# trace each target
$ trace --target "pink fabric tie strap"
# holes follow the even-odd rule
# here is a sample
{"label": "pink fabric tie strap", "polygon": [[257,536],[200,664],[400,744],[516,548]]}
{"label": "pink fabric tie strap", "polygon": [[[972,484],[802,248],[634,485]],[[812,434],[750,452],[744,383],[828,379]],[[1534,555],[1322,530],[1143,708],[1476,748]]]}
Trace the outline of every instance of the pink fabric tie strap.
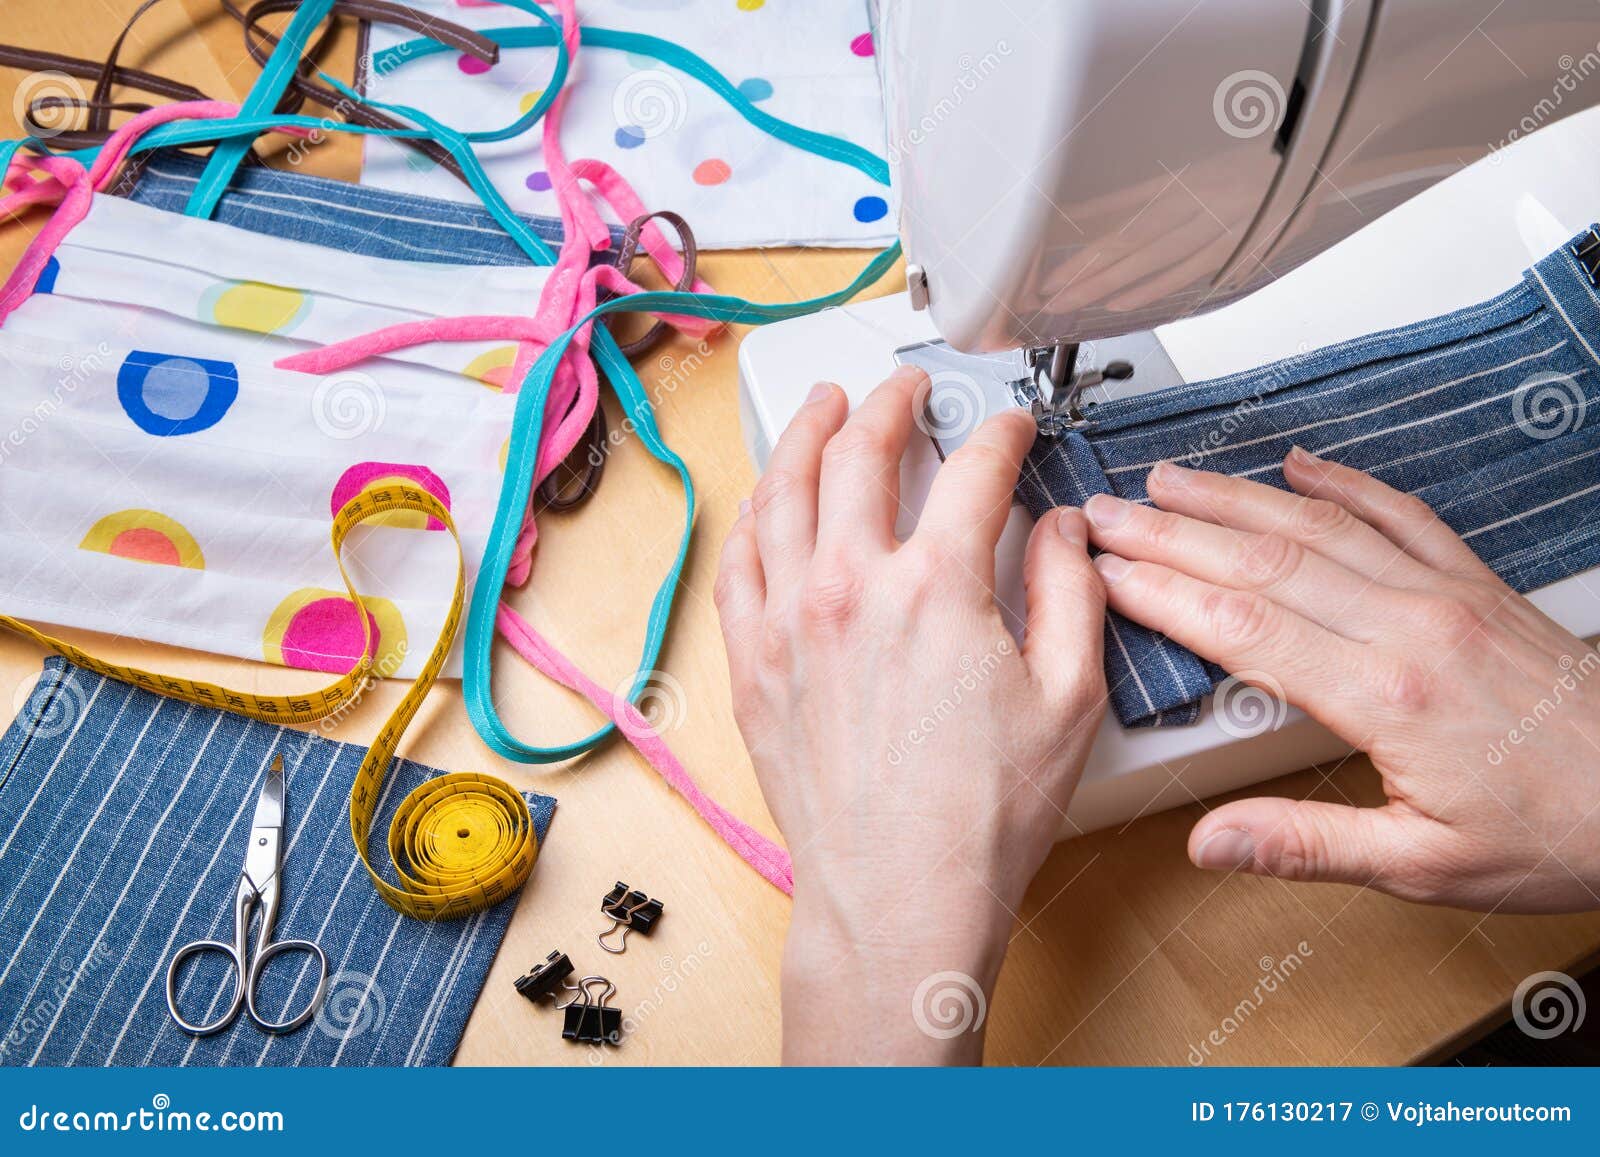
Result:
{"label": "pink fabric tie strap", "polygon": [[497,616],[498,629],[515,650],[549,678],[585,696],[614,723],[633,746],[734,850],[764,877],[787,894],[793,894],[793,872],[789,855],[778,845],[716,803],[697,784],[645,717],[624,697],[600,687],[543,638],[514,610],[502,603]]}

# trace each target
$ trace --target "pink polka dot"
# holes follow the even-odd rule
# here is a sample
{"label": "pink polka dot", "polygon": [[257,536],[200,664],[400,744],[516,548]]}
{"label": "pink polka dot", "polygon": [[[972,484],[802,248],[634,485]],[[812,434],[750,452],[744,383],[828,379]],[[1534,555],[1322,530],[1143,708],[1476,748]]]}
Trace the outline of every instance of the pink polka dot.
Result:
{"label": "pink polka dot", "polygon": [[153,528],[135,527],[120,532],[112,541],[108,552],[119,557],[141,561],[175,566],[181,564],[180,554],[176,546],[167,535]]}
{"label": "pink polka dot", "polygon": [[851,50],[857,57],[870,57],[875,54],[873,35],[869,32],[860,34],[851,41]]}
{"label": "pink polka dot", "polygon": [[705,186],[713,186],[726,182],[730,177],[732,172],[730,166],[723,160],[714,158],[702,162],[693,170],[692,179],[698,184]]}
{"label": "pink polka dot", "polygon": [[487,62],[463,53],[458,59],[458,66],[461,71],[469,75],[480,75],[489,71],[492,66]]}
{"label": "pink polka dot", "polygon": [[[349,672],[363,651],[362,628],[356,607],[346,598],[325,598],[311,602],[295,613],[284,632],[282,654],[285,665],[301,669],[338,673]],[[375,649],[381,640],[375,616],[367,612]]]}

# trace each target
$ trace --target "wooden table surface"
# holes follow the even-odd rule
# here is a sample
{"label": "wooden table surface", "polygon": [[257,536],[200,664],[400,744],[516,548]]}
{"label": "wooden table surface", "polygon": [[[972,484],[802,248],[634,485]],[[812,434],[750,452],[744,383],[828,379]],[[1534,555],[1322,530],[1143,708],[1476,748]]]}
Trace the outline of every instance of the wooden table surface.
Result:
{"label": "wooden table surface", "polygon": [[[1383,1064],[1423,1059],[1501,1016],[1518,981],[1536,970],[1571,967],[1600,949],[1600,914],[1541,918],[1480,915],[1410,906],[1351,886],[1304,886],[1196,871],[1185,858],[1185,834],[1206,805],[1199,803],[1058,846],[1028,894],[989,1016],[988,1062],[1003,1064]],[[405,754],[442,769],[483,769],[560,798],[554,826],[467,1029],[456,1060],[465,1064],[772,1064],[779,1058],[778,968],[789,902],[729,852],[631,749],[619,742],[566,766],[533,769],[494,758],[474,736],[456,682],[436,688],[406,740]],[[657,348],[638,369],[660,391],[659,424],[693,470],[702,504],[673,632],[661,664],[672,678],[666,739],[715,798],[774,835],[731,713],[725,661],[710,594],[719,544],[755,478],[738,427],[736,331],[700,351],[683,341]],[[640,642],[648,598],[673,550],[682,505],[671,475],[632,445],[612,458],[599,497],[575,514],[545,518],[533,581],[511,601],[602,682],[625,678]],[[255,75],[237,26],[210,0],[158,5],[130,35],[122,62],[186,80],[219,99],[242,95]],[[609,1054],[561,1041],[555,1015],[517,996],[511,980],[555,946],[613,978],[632,1029],[623,1048]],[[846,283],[865,255],[841,251],[712,253],[701,269],[717,288],[760,300],[792,300]],[[2,38],[12,43],[96,58],[105,52],[137,0],[7,0]],[[524,738],[555,742],[588,731],[598,716],[502,650],[496,663],[512,723]],[[274,691],[308,686],[304,673],[78,633],[109,656]],[[642,885],[669,904],[657,934],[613,959],[595,947],[598,899],[617,878]],[[1358,758],[1267,784],[1274,793],[1373,804],[1383,797],[1371,765]],[[29,644],[0,639],[0,719],[13,716],[42,657]],[[358,143],[341,137],[310,151],[304,171],[353,180],[360,160]],[[338,730],[337,738],[365,743],[403,688],[389,685]],[[14,109],[38,79],[1,69],[3,130],[15,136]],[[0,258],[7,270],[43,218],[36,213],[0,232]],[[355,37],[343,34],[331,66],[348,75]],[[838,1000],[852,1000],[852,977],[839,975]]]}

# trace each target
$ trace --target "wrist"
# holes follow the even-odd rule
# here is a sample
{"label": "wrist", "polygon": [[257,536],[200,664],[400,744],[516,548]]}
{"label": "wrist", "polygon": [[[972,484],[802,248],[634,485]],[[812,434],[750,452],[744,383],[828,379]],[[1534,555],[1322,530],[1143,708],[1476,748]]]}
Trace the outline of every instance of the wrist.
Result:
{"label": "wrist", "polygon": [[860,1064],[980,1064],[988,1003],[1004,954],[1011,923],[1010,911],[963,872],[961,881],[928,882],[892,895],[863,895],[860,887],[845,891],[797,882],[795,904],[783,960],[784,1056],[789,1063]]}

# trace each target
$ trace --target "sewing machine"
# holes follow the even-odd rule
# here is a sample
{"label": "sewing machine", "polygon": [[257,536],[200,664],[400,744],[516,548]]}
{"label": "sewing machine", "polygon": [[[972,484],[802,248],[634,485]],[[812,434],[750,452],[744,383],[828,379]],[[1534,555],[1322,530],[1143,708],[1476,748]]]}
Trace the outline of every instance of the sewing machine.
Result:
{"label": "sewing machine", "polygon": [[[878,51],[909,292],[755,330],[739,350],[744,433],[758,467],[815,380],[837,381],[857,403],[900,361],[923,365],[933,379],[926,428],[904,461],[902,535],[909,533],[937,465],[984,416],[1008,405],[1028,405],[1042,421],[1072,421],[1082,403],[1211,378],[1374,331],[1411,323],[1492,297],[1600,215],[1600,109],[1574,116],[1600,96],[1600,8],[1591,0],[1320,0],[1304,5],[1271,0],[1009,1],[1001,6],[885,0],[878,8]],[[1301,713],[1268,703],[1244,725],[1209,705],[1195,726],[1129,731],[1107,718],[1062,833],[1099,828],[1344,755],[1349,748]],[[1582,637],[1600,633],[1593,571],[1536,591],[1533,601]],[[1031,519],[1015,506],[1000,547],[997,595],[1015,629],[1023,601],[1019,566]]]}

